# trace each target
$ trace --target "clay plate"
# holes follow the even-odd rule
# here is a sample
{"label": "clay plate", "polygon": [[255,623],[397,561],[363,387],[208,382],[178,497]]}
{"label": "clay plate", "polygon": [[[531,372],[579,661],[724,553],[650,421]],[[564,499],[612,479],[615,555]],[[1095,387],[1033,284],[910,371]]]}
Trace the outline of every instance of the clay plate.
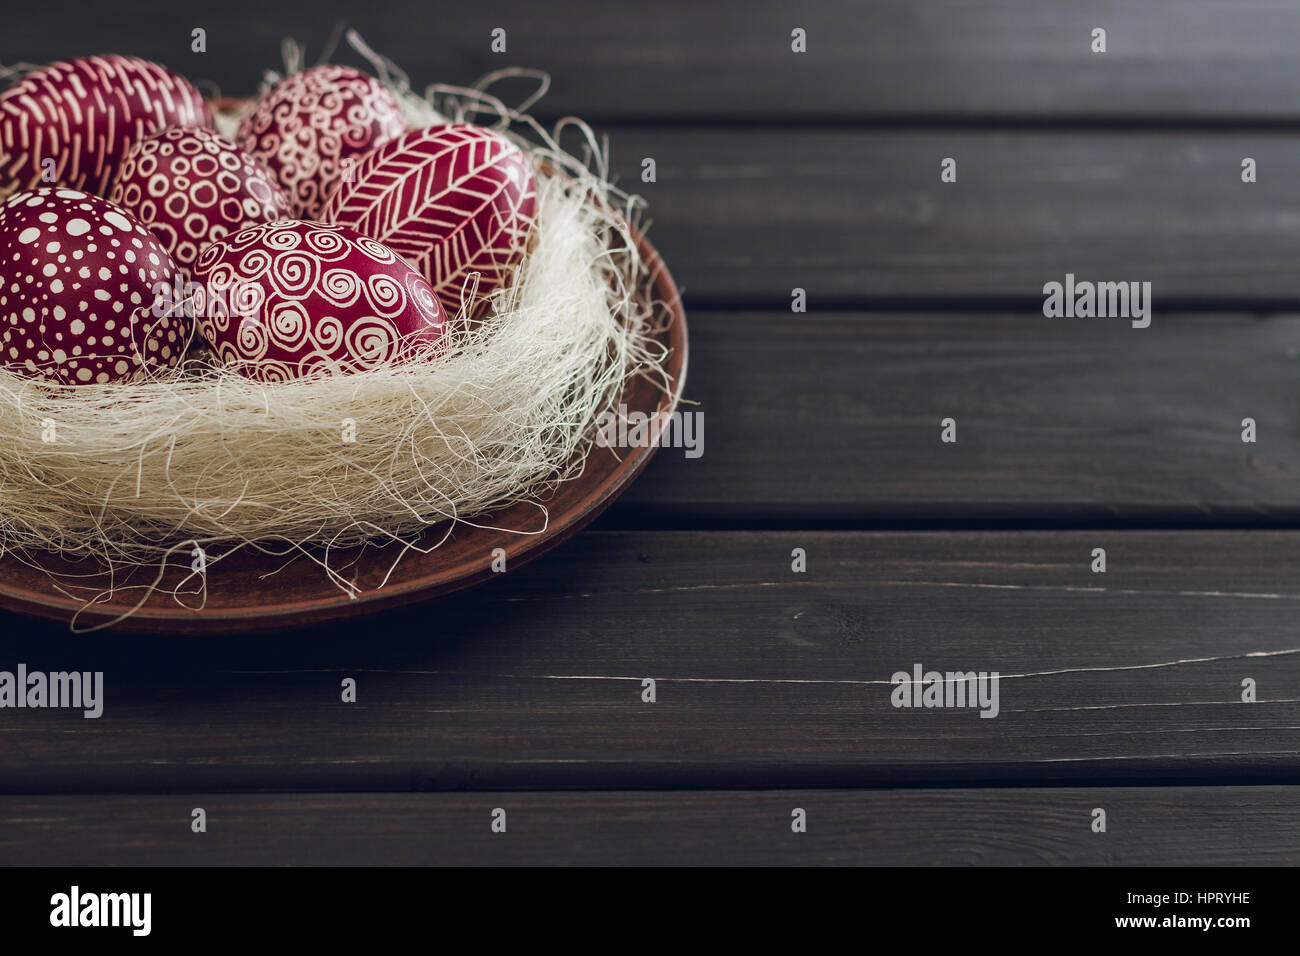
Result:
{"label": "clay plate", "polygon": [[[286,558],[240,552],[209,568],[206,606],[197,610],[180,606],[169,593],[156,593],[127,619],[111,626],[116,630],[156,633],[227,633],[287,629],[414,603],[477,585],[494,576],[490,566],[493,549],[503,548],[512,571],[573,536],[608,507],[646,466],[658,444],[659,422],[653,418],[652,439],[646,447],[619,449],[593,447],[581,475],[563,483],[545,502],[551,519],[544,533],[523,536],[502,530],[458,526],[446,542],[428,554],[408,551],[383,586],[379,587],[398,553],[394,547],[331,553],[331,565],[338,567],[357,562],[350,575],[362,592],[352,599],[328,580],[319,565],[300,557],[286,567]],[[41,555],[42,567],[33,567],[10,556],[0,557],[0,608],[69,623],[76,614],[78,630],[117,618],[140,598],[136,591],[84,610],[85,601],[59,593],[44,568],[86,576],[88,567]],[[686,377],[688,343],[685,317],[677,287],[653,247],[640,234],[635,237],[653,282],[653,296],[667,311],[658,338],[670,348],[666,371],[671,386],[668,393],[639,378],[631,381],[620,401],[632,410],[669,415],[676,409]],[[483,518],[497,528],[536,529],[539,525],[538,509],[517,504]],[[95,586],[95,576],[78,580],[81,586]],[[435,527],[425,538],[435,540],[442,532]],[[178,559],[177,577],[189,573]]]}

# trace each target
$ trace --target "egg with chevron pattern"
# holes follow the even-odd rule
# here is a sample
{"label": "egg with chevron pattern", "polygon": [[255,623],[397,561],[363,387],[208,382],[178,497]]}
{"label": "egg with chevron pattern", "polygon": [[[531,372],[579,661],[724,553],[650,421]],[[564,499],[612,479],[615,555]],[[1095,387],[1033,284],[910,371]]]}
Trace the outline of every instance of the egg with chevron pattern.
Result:
{"label": "egg with chevron pattern", "polygon": [[536,182],[529,157],[505,135],[473,124],[451,123],[411,131],[364,156],[338,186],[321,212],[324,221],[351,228],[380,242],[402,255],[429,281],[449,317],[464,312],[471,319],[482,315],[490,305],[492,293],[508,285],[529,244],[537,214]]}

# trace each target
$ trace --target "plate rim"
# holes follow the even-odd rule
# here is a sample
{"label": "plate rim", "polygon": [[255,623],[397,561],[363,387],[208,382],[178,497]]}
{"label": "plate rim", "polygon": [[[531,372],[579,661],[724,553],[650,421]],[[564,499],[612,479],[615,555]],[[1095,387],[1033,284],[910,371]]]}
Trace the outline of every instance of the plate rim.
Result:
{"label": "plate rim", "polygon": [[[55,592],[45,593],[12,584],[5,572],[5,564],[16,559],[6,555],[0,561],[0,609],[36,618],[69,624],[77,616],[80,627],[99,627],[117,633],[248,633],[282,631],[389,610],[444,596],[479,585],[501,575],[485,563],[480,571],[439,582],[437,570],[350,596],[323,578],[321,596],[286,604],[194,609],[178,605],[142,606],[121,620],[105,624],[126,609],[126,602],[89,606]],[[655,301],[662,303],[669,317],[665,330],[670,388],[661,395],[656,411],[662,416],[654,423],[648,443],[628,449],[589,498],[563,514],[560,522],[551,514],[546,530],[530,536],[509,555],[509,571],[516,570],[572,538],[608,508],[643,471],[657,450],[664,420],[678,408],[687,378],[689,340],[685,313],[677,285],[659,253],[639,229],[627,226],[645,265]],[[437,556],[437,548],[426,557]]]}

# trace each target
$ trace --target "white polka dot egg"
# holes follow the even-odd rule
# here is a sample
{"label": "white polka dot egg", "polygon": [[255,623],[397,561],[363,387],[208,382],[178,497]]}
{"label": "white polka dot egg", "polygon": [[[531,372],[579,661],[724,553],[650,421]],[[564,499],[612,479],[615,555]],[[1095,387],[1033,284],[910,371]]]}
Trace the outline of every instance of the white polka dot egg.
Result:
{"label": "white polka dot egg", "polygon": [[73,386],[131,379],[178,363],[189,339],[189,319],[172,307],[155,309],[155,301],[171,305],[170,293],[159,299],[156,294],[176,286],[176,265],[154,236],[131,213],[104,199],[68,188],[46,188],[13,194],[0,209],[0,359],[11,372]]}

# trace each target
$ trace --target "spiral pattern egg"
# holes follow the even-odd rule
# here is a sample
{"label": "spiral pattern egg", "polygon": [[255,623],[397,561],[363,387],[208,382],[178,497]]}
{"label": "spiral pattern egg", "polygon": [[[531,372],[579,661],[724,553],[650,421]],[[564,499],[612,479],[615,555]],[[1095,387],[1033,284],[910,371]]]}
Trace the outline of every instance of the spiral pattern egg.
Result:
{"label": "spiral pattern egg", "polygon": [[470,316],[481,313],[490,294],[509,282],[524,253],[535,223],[537,207],[535,178],[528,157],[509,139],[491,130],[468,124],[446,124],[410,132],[371,153],[358,164],[353,182],[343,182],[325,205],[323,219],[356,229],[385,243],[414,264],[432,284],[447,314],[457,316],[472,286],[468,281],[473,273],[479,274],[475,300],[467,303]]}
{"label": "spiral pattern egg", "polygon": [[110,200],[131,210],[152,231],[182,269],[191,270],[201,251],[211,242],[248,227],[288,217],[290,203],[275,178],[265,166],[225,138],[207,129],[172,127],[139,141],[125,156],[110,192]]}
{"label": "spiral pattern egg", "polygon": [[123,155],[136,140],[169,126],[212,127],[212,114],[198,91],[186,80],[159,64],[131,57],[105,54],[55,63],[28,74],[0,96],[0,197],[42,185],[63,185],[105,196]]}
{"label": "spiral pattern egg", "polygon": [[9,370],[25,375],[71,386],[139,378],[177,363],[183,354],[191,332],[188,318],[171,304],[177,279],[174,263],[152,234],[127,211],[99,197],[68,188],[44,188],[12,195],[0,209],[0,358]]}
{"label": "spiral pattern egg", "polygon": [[318,219],[321,207],[342,177],[349,163],[404,132],[405,118],[397,98],[376,79],[349,67],[331,65],[314,67],[288,77],[267,91],[240,124],[236,143],[271,169],[289,197],[293,215],[306,219]]}
{"label": "spiral pattern egg", "polygon": [[244,230],[210,244],[199,258],[194,275],[204,294],[196,306],[198,330],[220,359],[247,376],[265,381],[282,381],[322,372],[358,372],[394,361],[438,354],[445,322],[439,303],[428,283],[391,249],[351,229],[301,221],[282,220]]}

